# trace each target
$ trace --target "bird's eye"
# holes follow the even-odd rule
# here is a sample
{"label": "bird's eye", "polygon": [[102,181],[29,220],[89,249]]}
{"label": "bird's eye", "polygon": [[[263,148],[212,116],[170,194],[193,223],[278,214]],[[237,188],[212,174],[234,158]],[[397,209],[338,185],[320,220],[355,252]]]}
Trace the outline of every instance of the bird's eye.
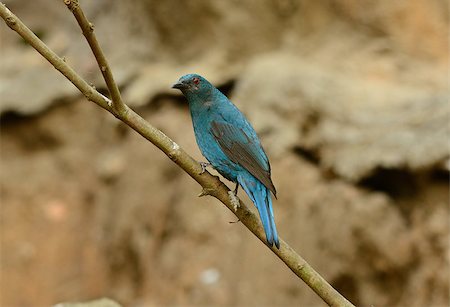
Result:
{"label": "bird's eye", "polygon": [[200,82],[199,78],[195,77],[192,79],[192,80],[195,85],[198,85]]}

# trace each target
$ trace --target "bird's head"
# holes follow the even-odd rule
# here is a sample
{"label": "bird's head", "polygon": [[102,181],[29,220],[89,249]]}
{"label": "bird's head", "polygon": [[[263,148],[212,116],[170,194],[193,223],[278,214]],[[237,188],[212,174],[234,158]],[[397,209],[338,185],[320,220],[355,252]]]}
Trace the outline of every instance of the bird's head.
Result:
{"label": "bird's head", "polygon": [[201,76],[197,74],[188,74],[181,77],[171,88],[180,89],[185,96],[204,96],[209,95],[213,87],[206,79]]}

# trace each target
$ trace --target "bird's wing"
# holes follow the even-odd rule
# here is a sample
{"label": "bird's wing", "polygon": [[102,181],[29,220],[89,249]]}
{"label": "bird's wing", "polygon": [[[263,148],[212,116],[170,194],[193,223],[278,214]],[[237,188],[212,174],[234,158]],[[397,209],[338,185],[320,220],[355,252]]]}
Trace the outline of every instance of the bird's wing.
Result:
{"label": "bird's wing", "polygon": [[257,140],[253,140],[243,129],[222,121],[211,121],[211,131],[223,151],[230,160],[242,166],[243,167],[263,184],[276,196],[276,190],[271,179],[271,171],[268,159],[263,149]]}

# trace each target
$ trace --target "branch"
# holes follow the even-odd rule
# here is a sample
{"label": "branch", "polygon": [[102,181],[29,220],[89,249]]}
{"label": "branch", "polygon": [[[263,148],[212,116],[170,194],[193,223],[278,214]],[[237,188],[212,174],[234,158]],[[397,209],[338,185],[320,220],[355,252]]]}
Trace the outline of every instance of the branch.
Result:
{"label": "branch", "polygon": [[77,0],[64,0],[64,2],[68,8],[73,14],[77,21],[95,57],[99,67],[107,86],[109,92],[112,99],[112,107],[116,114],[124,113],[126,109],[124,104],[118,87],[113,77],[112,72],[104,54],[94,33],[94,25],[88,21],[83,12]]}
{"label": "branch", "polygon": [[[111,101],[93,88],[83,79],[66,63],[47,46],[10,11],[0,1],[0,15],[11,29],[15,31],[70,81],[74,84],[87,99],[94,102],[114,115],[156,146],[203,187],[201,195],[210,195],[221,201],[229,210],[233,212],[248,229],[265,244],[265,234],[257,217],[240,199],[238,207],[235,200],[231,198],[229,194],[230,190],[216,177],[207,172],[200,174],[202,169],[199,163],[191,157],[177,144],[159,130],[154,127],[123,103],[105,58],[92,31],[85,35],[91,46],[107,83],[112,95],[118,95],[113,100],[113,108],[110,108]],[[298,276],[330,306],[354,306],[339,293],[284,241],[280,239],[280,249],[265,245],[275,254]],[[64,0],[64,2],[77,3],[76,9],[72,9],[76,18],[80,17],[81,22],[80,26],[84,25],[84,14],[76,1]],[[117,108],[121,111],[116,112]],[[107,66],[106,70],[102,69]]]}
{"label": "branch", "polygon": [[1,16],[9,27],[18,33],[28,43],[53,65],[55,69],[56,69],[60,72],[79,89],[88,100],[93,101],[103,108],[109,110],[108,104],[112,102],[109,99],[99,93],[91,86],[69,66],[65,62],[64,58],[61,58],[46,45],[14,15],[10,12],[2,2],[0,2],[0,12]]}

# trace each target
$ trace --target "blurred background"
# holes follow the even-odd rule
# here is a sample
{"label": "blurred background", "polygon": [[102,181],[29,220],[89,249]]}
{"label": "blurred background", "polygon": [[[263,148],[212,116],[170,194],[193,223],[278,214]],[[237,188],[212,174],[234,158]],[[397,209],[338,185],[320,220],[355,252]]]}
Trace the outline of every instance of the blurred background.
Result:
{"label": "blurred background", "polygon": [[[196,146],[186,102],[171,86],[183,73],[200,73],[220,88],[246,114],[255,127],[270,158],[279,198],[274,203],[279,234],[331,283],[357,306],[449,306],[449,63],[448,0],[322,0],[174,1],[137,0],[123,1],[80,1],[107,55],[126,102],[151,123],[162,130],[198,160],[204,160]],[[197,198],[201,187],[152,145],[101,108],[83,98],[72,85],[2,22],[0,86],[1,137],[1,306],[46,306],[65,301],[84,301],[106,296],[128,306],[324,306],[323,302],[242,225],[228,210],[213,198]],[[99,90],[105,90],[97,65],[71,13],[61,1],[4,1],[36,34]]]}

